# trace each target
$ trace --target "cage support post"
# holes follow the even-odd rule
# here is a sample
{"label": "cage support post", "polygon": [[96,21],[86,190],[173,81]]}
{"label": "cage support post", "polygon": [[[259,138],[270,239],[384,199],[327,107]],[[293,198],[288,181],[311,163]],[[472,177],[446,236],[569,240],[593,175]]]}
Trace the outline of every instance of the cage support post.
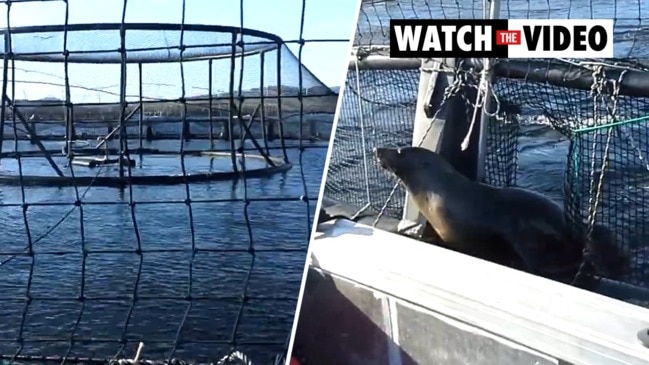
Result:
{"label": "cage support post", "polygon": [[228,120],[224,121],[221,129],[220,138],[226,140],[226,141],[230,141],[231,140],[230,127],[230,118],[228,115]]}
{"label": "cage support post", "polygon": [[282,92],[283,88],[282,83],[282,59],[281,57],[283,44],[278,42],[277,47],[277,63],[276,67],[277,73],[277,121],[279,129],[279,133],[280,143],[282,150],[285,164],[289,162],[287,152],[285,141],[285,136],[283,120],[282,109]]}
{"label": "cage support post", "polygon": [[[274,141],[277,137],[276,124],[278,123],[277,120],[271,118],[267,123],[267,137],[269,141]],[[277,86],[278,84],[277,95],[277,100],[278,110],[279,110],[279,106],[281,105],[279,93],[279,86],[280,82],[278,81]],[[281,64],[277,69],[278,72],[281,72]],[[278,54],[282,50],[278,48]],[[280,61],[280,60],[278,55],[278,66]],[[278,79],[279,80],[280,77],[278,73],[277,77]],[[270,96],[270,86],[268,89]],[[277,115],[279,115],[279,111],[277,113]]]}
{"label": "cage support post", "polygon": [[[119,155],[119,177],[124,179],[124,166],[122,157],[125,151],[125,143],[127,143],[125,140],[125,133],[126,129],[123,124],[125,123],[125,119],[123,117],[123,111],[120,117],[120,122],[116,130],[119,130],[119,140],[120,144]],[[108,143],[106,146],[106,151],[108,151]],[[124,105],[123,110],[126,108]]]}
{"label": "cage support post", "polygon": [[276,133],[276,125],[277,121],[274,119],[270,119],[267,124],[267,137],[269,141],[273,141],[277,138]]}
{"label": "cage support post", "polygon": [[[450,70],[454,69],[456,63],[455,59],[441,59],[426,59],[422,60],[414,124],[412,145],[417,146],[441,153],[446,151],[442,151],[443,138],[448,129],[458,128],[452,124],[458,120],[450,121],[447,125],[448,114],[445,108],[436,113],[435,119],[426,112],[427,109],[436,112],[444,102],[442,97],[447,85],[452,84],[455,76]],[[414,202],[406,191],[403,215],[397,229],[407,235],[420,236],[426,226],[426,220],[420,213]]]}
{"label": "cage support post", "polygon": [[264,72],[265,64],[265,52],[260,52],[260,64],[261,62],[260,71],[260,82],[259,86],[260,92],[260,129],[262,134],[262,138],[264,142],[264,146],[266,150],[266,154],[269,154],[268,136],[267,133],[266,128],[265,97],[265,91],[264,87],[265,71]]}
{"label": "cage support post", "polygon": [[[127,102],[126,97],[127,75],[127,68],[126,45],[125,41],[126,35],[126,30],[123,24],[120,28],[120,66],[120,89],[119,102],[120,106],[119,121],[119,139],[120,147],[118,156],[119,164],[119,176],[120,180],[124,178],[124,154],[128,147],[126,137],[126,123],[128,119],[125,114],[126,114]],[[108,143],[105,148],[108,152]]]}
{"label": "cage support post", "polygon": [[139,150],[140,161],[143,157],[142,151],[143,147],[143,83],[142,66],[142,62],[138,63],[139,89],[139,101],[138,105],[139,113],[139,118],[138,123],[139,133],[138,138],[139,142],[139,146],[140,152]]}
{"label": "cage support post", "polygon": [[[187,118],[184,114],[182,121],[182,137],[185,141],[189,141],[191,138],[191,134],[190,123]],[[187,100],[183,100],[181,109],[180,113],[182,114],[184,113],[183,111],[186,107]]]}
{"label": "cage support post", "polygon": [[234,91],[235,65],[235,60],[237,52],[237,34],[232,32],[232,39],[230,71],[229,94],[229,106],[228,111],[227,132],[228,130],[227,138],[230,142],[230,147],[232,167],[234,172],[238,172],[238,168],[236,156],[236,148],[234,138],[232,138],[233,124],[234,124],[233,117],[234,110],[235,106],[234,101]]}
{"label": "cage support post", "polygon": [[67,130],[66,141],[66,156],[71,159],[72,153],[72,148],[74,141],[76,138],[76,133],[74,123],[74,108],[71,103],[69,99],[70,99],[69,91],[66,87],[66,97],[65,118]]}
{"label": "cage support post", "polygon": [[[66,53],[64,56],[65,89],[65,109],[64,118],[66,125],[66,157],[71,161],[73,156],[72,149],[76,133],[74,125],[74,120],[73,116],[74,111],[71,100],[70,88],[69,79],[69,66],[68,59],[69,55]],[[64,38],[64,48],[66,47],[67,41],[67,34]]]}
{"label": "cage support post", "polygon": [[[2,95],[5,96],[7,95],[9,62],[8,56],[10,52],[9,46],[10,40],[10,33],[6,31],[4,39],[5,48],[4,46],[3,68]],[[0,113],[0,160],[2,155],[4,144],[5,120],[7,115],[6,111],[8,106],[6,101],[3,97]]]}
{"label": "cage support post", "polygon": [[213,149],[214,147],[214,142],[213,138],[214,134],[213,125],[213,110],[212,112],[213,106],[213,60],[209,58],[208,63],[208,108],[209,130],[209,134],[210,148]]}
{"label": "cage support post", "polygon": [[[476,181],[483,182],[485,178],[485,166],[487,146],[488,129],[490,120],[489,111],[492,100],[491,93],[492,67],[493,61],[489,58],[484,58],[483,62],[484,66],[481,77],[478,98],[482,91],[483,101],[480,118],[479,139],[476,166]],[[500,10],[500,0],[483,0],[483,10],[485,14],[489,5],[489,19],[498,19]]]}

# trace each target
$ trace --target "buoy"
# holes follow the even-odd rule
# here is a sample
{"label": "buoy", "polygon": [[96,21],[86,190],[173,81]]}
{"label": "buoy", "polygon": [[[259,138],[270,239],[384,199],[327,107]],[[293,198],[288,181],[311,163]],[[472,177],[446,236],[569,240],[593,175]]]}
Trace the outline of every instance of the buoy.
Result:
{"label": "buoy", "polygon": [[88,160],[78,159],[78,157],[72,159],[71,164],[78,166],[88,167],[89,168],[93,168],[97,166],[98,165],[96,161],[92,160]]}
{"label": "buoy", "polygon": [[[82,166],[92,168],[102,165],[114,165],[119,164],[120,160],[119,158],[111,158],[92,156],[74,156],[71,162],[74,165]],[[131,167],[135,167],[136,163],[134,159],[127,159],[124,157],[120,158],[125,165]]]}

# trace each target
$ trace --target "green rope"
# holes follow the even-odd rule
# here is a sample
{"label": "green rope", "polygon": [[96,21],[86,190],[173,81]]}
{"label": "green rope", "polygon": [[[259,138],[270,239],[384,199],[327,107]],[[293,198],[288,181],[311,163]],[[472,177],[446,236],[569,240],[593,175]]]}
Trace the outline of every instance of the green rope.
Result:
{"label": "green rope", "polygon": [[581,158],[580,154],[575,152],[579,150],[580,139],[574,139],[574,141],[575,147],[573,148],[572,155],[572,161],[573,165],[574,177],[577,178],[579,177],[579,167],[581,163]]}
{"label": "green rope", "polygon": [[623,121],[617,121],[607,124],[597,126],[593,126],[576,129],[573,134],[578,134],[586,132],[589,132],[606,128],[609,128],[629,124],[649,120],[649,115],[645,116]]}

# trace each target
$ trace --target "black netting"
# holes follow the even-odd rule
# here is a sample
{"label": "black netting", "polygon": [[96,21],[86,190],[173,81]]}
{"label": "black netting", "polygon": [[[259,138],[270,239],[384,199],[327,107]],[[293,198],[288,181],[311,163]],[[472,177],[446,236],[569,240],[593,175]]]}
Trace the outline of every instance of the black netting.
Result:
{"label": "black netting", "polygon": [[[368,203],[373,211],[378,212],[387,200],[391,183],[385,180],[384,174],[371,160],[372,149],[381,145],[392,145],[397,146],[405,140],[411,139],[413,128],[412,121],[415,115],[416,95],[419,74],[418,70],[406,71],[393,70],[375,71],[360,71],[357,79],[355,70],[350,70],[348,74],[342,100],[342,104],[331,155],[328,176],[325,187],[325,196],[361,209]],[[403,208],[405,192],[401,187],[399,198],[391,200],[386,213],[391,216],[400,217]],[[364,142],[360,137],[365,134]],[[357,82],[361,85],[358,89]]]}
{"label": "black netting", "polygon": [[[606,70],[593,75],[594,90],[579,90],[527,80],[498,79],[493,86],[499,101],[515,105],[522,111],[516,118],[525,122],[526,126],[550,126],[564,136],[557,142],[546,141],[548,147],[554,150],[537,148],[537,154],[546,154],[555,159],[553,171],[562,175],[553,179],[555,198],[563,202],[568,216],[576,227],[591,223],[600,224],[611,229],[614,233],[616,241],[630,257],[631,267],[628,275],[624,280],[635,285],[648,286],[649,282],[645,268],[647,235],[644,228],[649,221],[644,212],[647,196],[643,183],[649,169],[646,160],[648,145],[649,98],[618,95],[617,78],[607,77]],[[538,171],[544,168],[532,166],[534,155],[528,154],[526,163],[529,175],[519,172],[521,178],[520,185],[537,190],[542,187],[535,180],[539,180]],[[542,135],[533,132],[519,137],[544,139]],[[597,90],[596,86],[600,82],[607,86],[602,90]],[[500,171],[504,165],[499,163],[491,168]],[[565,180],[565,185],[561,189],[559,184]],[[528,143],[527,148],[536,149]]]}
{"label": "black netting", "polygon": [[[180,31],[164,31],[179,26],[170,24],[129,24],[127,31],[130,39],[141,40],[133,52],[127,45],[126,54],[143,53],[142,57],[126,58],[126,136],[133,141],[177,138],[178,119],[182,119],[185,107],[188,113],[183,133],[194,138],[209,140],[226,138],[230,130],[226,127],[230,116],[230,87],[236,91],[241,83],[242,92],[246,99],[242,106],[243,116],[250,116],[260,106],[250,127],[252,135],[259,139],[266,135],[271,140],[278,139],[278,102],[282,100],[283,137],[289,139],[299,139],[300,126],[298,92],[302,90],[304,113],[316,115],[303,131],[303,138],[316,138],[328,141],[331,122],[317,115],[331,112],[331,104],[337,102],[337,96],[308,70],[304,69],[301,89],[298,58],[281,42],[270,36],[263,48],[254,45],[232,63],[228,55],[212,54],[210,45],[194,48],[197,53],[183,59],[184,77],[184,97],[176,53],[180,47]],[[75,138],[94,139],[104,136],[117,126],[121,109],[119,103],[120,83],[104,84],[92,81],[94,74],[103,74],[102,80],[119,77],[121,72],[119,57],[93,52],[97,49],[111,50],[119,47],[119,24],[102,24],[104,30],[94,30],[88,26],[76,26],[71,29],[60,26],[51,26],[47,36],[32,33],[40,27],[18,28],[22,31],[31,31],[12,39],[13,44],[21,44],[32,49],[60,47],[62,34],[86,36],[77,38],[77,43],[92,45],[93,50],[70,53],[67,71],[72,107],[70,111],[74,126]],[[67,132],[60,127],[65,124],[66,112],[65,100],[49,97],[38,100],[25,100],[23,96],[37,84],[42,95],[65,95],[65,68],[61,62],[38,62],[43,57],[32,53],[14,53],[15,91],[12,84],[8,86],[8,93],[15,93],[19,119],[29,120],[31,127],[42,141],[61,141]],[[245,43],[249,37],[237,35],[238,28],[201,26],[202,31],[186,31],[202,42],[211,42],[214,37],[228,39],[228,52],[232,52],[231,41],[241,38]],[[234,85],[230,85],[230,71],[232,67],[237,75],[241,70],[242,59],[245,59],[246,71],[243,78],[234,80]],[[146,55],[148,41],[155,42],[152,47],[161,49],[162,54]],[[28,132],[20,125],[17,133],[20,140],[29,140]],[[4,134],[14,134],[11,125],[5,125]],[[104,42],[101,36],[104,32],[114,35]],[[278,78],[284,87],[278,99]],[[239,128],[234,128],[230,133],[239,138]],[[61,56],[60,50],[52,59],[58,60]],[[26,52],[18,47],[13,47],[15,52]],[[99,40],[91,38],[95,32],[99,35]],[[102,62],[89,64],[78,61]],[[143,27],[157,30],[142,31]],[[73,37],[68,43],[75,44]],[[76,143],[85,145],[85,140]]]}
{"label": "black netting", "polygon": [[[537,191],[562,204],[577,234],[587,235],[589,226],[603,226],[609,229],[615,241],[630,258],[628,272],[615,279],[639,287],[649,287],[647,237],[646,228],[649,220],[645,213],[648,163],[649,81],[646,48],[639,46],[643,41],[642,19],[649,10],[644,2],[625,3],[600,1],[536,2],[514,0],[501,3],[501,18],[569,18],[614,17],[616,21],[615,49],[620,58],[609,60],[500,60],[493,66],[494,78],[491,83],[494,99],[488,109],[489,117],[485,159],[485,182],[499,186],[518,186]],[[370,153],[373,146],[403,146],[413,144],[412,134],[420,64],[395,61],[402,69],[388,70],[387,61],[372,63],[365,55],[382,56],[388,35],[389,18],[482,17],[482,1],[433,2],[421,1],[363,1],[355,41],[361,69],[357,74],[354,63],[350,65],[325,191],[325,197],[353,206],[353,211],[360,211],[369,204],[378,214],[400,219],[403,213],[404,192],[400,187],[390,196],[394,183],[385,173],[379,173]],[[481,76],[482,60],[456,60],[455,83],[446,89],[448,101],[458,96],[464,99],[467,121],[472,119],[476,90]],[[586,259],[578,276],[607,276],[588,263],[599,259],[587,251]],[[649,303],[642,290],[635,290],[623,299],[643,304]],[[448,108],[444,100],[440,109]],[[359,105],[359,94],[364,101]]]}
{"label": "black netting", "polygon": [[12,1],[4,2],[6,28],[2,30],[3,61],[0,156],[0,226],[3,236],[0,251],[0,361],[8,363],[73,362],[96,363],[125,358],[132,359],[140,342],[144,343],[143,359],[159,362],[172,359],[195,362],[215,362],[234,351],[241,351],[257,363],[268,363],[286,350],[303,270],[307,246],[338,95],[302,65],[302,48],[310,42],[348,42],[344,40],[308,39],[304,38],[306,0],[295,4],[303,9],[296,56],[277,35],[244,28],[244,1],[234,2],[241,26],[230,27],[186,24],[186,10],[193,2],[177,1],[179,24],[130,23],[126,21],[130,1],[120,1],[121,22],[114,24],[70,24],[71,1],[57,1],[66,13],[59,25],[19,27],[13,25],[26,6],[44,2]]}

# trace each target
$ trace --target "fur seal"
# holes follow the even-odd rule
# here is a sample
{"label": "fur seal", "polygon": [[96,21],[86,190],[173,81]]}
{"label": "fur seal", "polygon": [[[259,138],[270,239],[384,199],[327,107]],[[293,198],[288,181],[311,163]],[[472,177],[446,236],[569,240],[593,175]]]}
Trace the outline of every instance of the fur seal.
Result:
{"label": "fur seal", "polygon": [[615,278],[624,272],[628,259],[614,243],[614,236],[606,227],[599,225],[594,226],[590,240],[585,240],[586,235],[579,234],[579,239],[573,232],[561,206],[541,194],[526,189],[509,187],[499,188],[473,181],[461,174],[439,154],[424,148],[416,147],[397,148],[374,148],[374,155],[380,166],[397,176],[410,194],[420,211],[430,224],[444,246],[461,252],[562,282],[571,282],[578,272],[583,260],[583,250],[586,246],[594,255],[588,258],[599,275]]}

